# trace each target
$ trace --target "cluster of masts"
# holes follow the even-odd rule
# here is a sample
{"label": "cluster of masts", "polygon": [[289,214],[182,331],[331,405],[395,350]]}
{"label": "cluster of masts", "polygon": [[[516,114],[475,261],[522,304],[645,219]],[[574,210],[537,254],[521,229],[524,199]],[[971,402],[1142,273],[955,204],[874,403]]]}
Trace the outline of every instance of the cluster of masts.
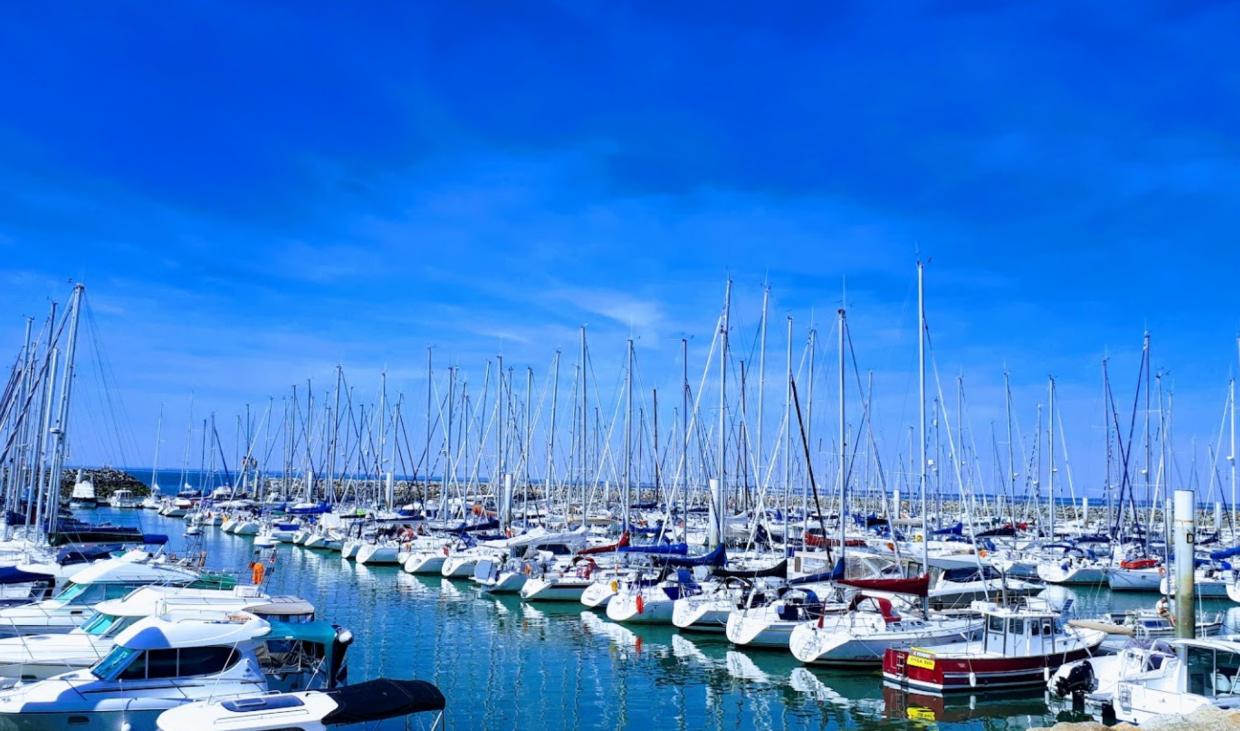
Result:
{"label": "cluster of masts", "polygon": [[[838,310],[832,340],[836,340],[835,428],[828,438],[820,434],[824,340],[813,326],[799,338],[789,315],[781,363],[769,362],[769,288],[764,288],[759,323],[749,355],[733,347],[732,283],[728,281],[712,338],[697,372],[691,372],[687,337],[680,341],[680,381],[671,398],[643,385],[636,349],[630,338],[613,388],[599,376],[584,326],[572,355],[557,349],[541,378],[531,366],[518,370],[501,356],[485,362],[480,384],[456,364],[437,370],[432,349],[427,350],[425,395],[390,394],[385,372],[374,399],[363,399],[340,366],[326,389],[307,381],[257,413],[248,405],[237,421],[234,444],[227,448],[212,416],[201,421],[199,464],[216,482],[246,493],[277,492],[283,499],[392,505],[396,500],[435,501],[442,511],[482,495],[511,509],[511,501],[573,506],[580,515],[606,509],[626,524],[631,505],[655,503],[676,511],[704,508],[712,512],[712,544],[724,515],[745,511],[830,515],[839,511],[899,514],[904,503],[915,516],[942,515],[945,501],[1018,521],[1043,520],[1054,526],[1057,502],[1078,502],[1054,377],[1048,379],[1046,405],[1037,404],[1037,425],[1028,444],[1016,418],[1008,375],[1004,372],[1006,423],[989,434],[993,463],[987,466],[968,416],[963,377],[956,378],[954,398],[946,393],[934,362],[925,315],[922,265],[918,263],[918,422],[908,426],[907,447],[883,444],[874,421],[873,374],[859,367],[844,307]],[[1114,395],[1107,361],[1102,364],[1107,439],[1103,497],[1118,532],[1168,495],[1171,399],[1149,365],[1149,335],[1145,335],[1137,392],[1129,414]],[[1218,499],[1235,506],[1234,426],[1229,453],[1231,501],[1224,496],[1217,449],[1211,449],[1210,484]],[[1227,414],[1234,425],[1234,383],[1229,384]],[[782,390],[780,409],[768,403]],[[183,469],[191,467],[188,438]]]}
{"label": "cluster of masts", "polygon": [[6,523],[32,525],[45,532],[52,531],[60,506],[60,486],[67,453],[71,397],[74,381],[79,319],[84,302],[85,286],[79,283],[73,287],[67,310],[62,312],[56,302],[51,303],[49,313],[36,331],[35,318],[26,318],[22,347],[14,361],[0,397],[0,482]]}

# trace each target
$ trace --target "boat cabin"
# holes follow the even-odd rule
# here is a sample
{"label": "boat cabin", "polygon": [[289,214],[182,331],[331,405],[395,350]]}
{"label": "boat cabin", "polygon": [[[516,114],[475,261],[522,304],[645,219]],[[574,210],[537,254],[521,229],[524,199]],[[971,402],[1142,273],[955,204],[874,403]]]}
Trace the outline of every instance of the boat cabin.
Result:
{"label": "boat cabin", "polygon": [[983,639],[983,649],[986,654],[1009,657],[1018,656],[1044,656],[1069,649],[1064,643],[1066,639],[1059,615],[1048,610],[1037,610],[1022,608],[991,608],[983,612],[985,623]]}

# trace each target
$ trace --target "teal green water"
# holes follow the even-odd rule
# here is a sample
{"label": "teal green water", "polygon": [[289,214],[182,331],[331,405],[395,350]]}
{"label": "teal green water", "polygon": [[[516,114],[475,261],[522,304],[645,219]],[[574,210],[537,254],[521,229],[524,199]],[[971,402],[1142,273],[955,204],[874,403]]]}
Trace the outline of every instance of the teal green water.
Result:
{"label": "teal green water", "polygon": [[[787,652],[737,652],[721,637],[678,634],[673,628],[628,629],[576,605],[527,605],[513,598],[482,598],[469,582],[413,576],[393,567],[366,568],[341,559],[339,554],[314,552],[287,545],[278,547],[278,562],[269,580],[269,592],[296,594],[314,602],[321,617],[350,628],[358,638],[350,651],[350,677],[354,682],[380,676],[427,679],[439,685],[448,701],[447,726],[454,729],[661,729],[797,729],[906,727],[910,725],[948,729],[1022,729],[1054,723],[1040,695],[959,698],[949,704],[884,693],[879,675],[802,668]],[[207,528],[200,540],[211,568],[242,572],[252,552],[251,540]],[[115,511],[99,509],[93,519],[140,525],[148,532],[168,533],[174,552],[199,548],[187,544],[184,521],[163,519],[149,511]],[[1112,595],[1104,591],[1070,591],[1082,613],[1151,605],[1156,596]]]}

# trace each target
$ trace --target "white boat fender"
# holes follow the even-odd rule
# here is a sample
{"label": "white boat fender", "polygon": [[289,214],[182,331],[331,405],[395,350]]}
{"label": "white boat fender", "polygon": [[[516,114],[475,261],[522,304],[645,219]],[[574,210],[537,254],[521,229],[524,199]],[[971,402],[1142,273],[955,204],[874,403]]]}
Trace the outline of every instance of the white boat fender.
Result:
{"label": "white boat fender", "polygon": [[969,679],[970,687],[976,687],[976,674],[971,670],[969,674]]}

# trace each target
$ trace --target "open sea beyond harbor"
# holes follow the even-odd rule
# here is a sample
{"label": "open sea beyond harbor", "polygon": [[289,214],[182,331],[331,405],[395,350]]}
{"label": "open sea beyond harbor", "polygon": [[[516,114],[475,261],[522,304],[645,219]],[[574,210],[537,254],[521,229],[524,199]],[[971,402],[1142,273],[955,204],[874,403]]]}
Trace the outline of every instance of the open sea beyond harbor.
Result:
{"label": "open sea beyond harbor", "polygon": [[[835,671],[802,666],[786,651],[737,651],[721,636],[678,633],[674,627],[625,627],[576,603],[529,605],[515,596],[483,597],[471,581],[414,576],[396,567],[362,567],[335,554],[281,544],[267,584],[269,593],[299,595],[315,603],[319,616],[352,630],[357,638],[349,653],[349,676],[352,683],[378,677],[415,678],[433,681],[447,697],[447,726],[459,729],[737,729],[788,729],[905,727],[912,725],[949,729],[1025,729],[1055,722],[1038,690],[1003,698],[992,692],[943,700],[883,690],[879,672]],[[167,533],[170,552],[206,552],[208,568],[243,573],[252,555],[252,537],[227,534],[207,526],[200,536],[185,536],[185,521],[160,517],[154,511],[100,509],[78,513],[85,520],[140,526],[146,533]],[[1058,600],[1072,597],[1075,616],[1095,616],[1105,611],[1154,606],[1157,594],[1114,594],[1105,589],[1072,589],[1048,588]],[[1227,611],[1226,632],[1240,625],[1240,615],[1229,602],[1205,603],[1203,611]],[[176,485],[179,475],[171,472],[160,484]]]}

